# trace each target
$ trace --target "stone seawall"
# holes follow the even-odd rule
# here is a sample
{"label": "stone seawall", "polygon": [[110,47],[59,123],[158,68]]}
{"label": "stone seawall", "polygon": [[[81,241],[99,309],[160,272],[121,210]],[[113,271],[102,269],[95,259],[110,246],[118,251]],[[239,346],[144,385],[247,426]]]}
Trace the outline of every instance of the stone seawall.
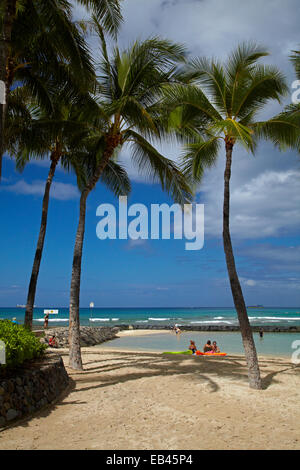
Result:
{"label": "stone seawall", "polygon": [[[82,347],[94,346],[95,345],[100,344],[106,341],[116,338],[119,331],[125,328],[111,327],[92,327],[80,326],[80,343]],[[45,332],[45,336],[40,339],[48,344],[50,338],[55,334],[56,343],[59,348],[66,348],[69,346],[68,341],[68,327],[56,327],[58,328],[48,329]]]}
{"label": "stone seawall", "polygon": [[23,367],[8,373],[6,377],[0,377],[0,428],[5,426],[17,419],[20,419],[30,415],[56,400],[69,384],[69,378],[65,368],[61,357],[53,352],[46,352],[44,357],[33,362],[24,363]]}
{"label": "stone seawall", "polygon": [[[236,332],[240,331],[240,327],[232,325],[209,325],[179,325],[180,331],[199,331],[230,332]],[[294,326],[266,326],[260,327],[262,326],[252,326],[252,332],[258,332],[262,328],[264,332],[273,332],[300,333],[300,327]],[[175,325],[158,325],[160,324],[152,325],[122,325],[117,325],[119,330],[130,329],[139,330],[139,329],[143,330],[147,329],[152,330],[171,330]]]}

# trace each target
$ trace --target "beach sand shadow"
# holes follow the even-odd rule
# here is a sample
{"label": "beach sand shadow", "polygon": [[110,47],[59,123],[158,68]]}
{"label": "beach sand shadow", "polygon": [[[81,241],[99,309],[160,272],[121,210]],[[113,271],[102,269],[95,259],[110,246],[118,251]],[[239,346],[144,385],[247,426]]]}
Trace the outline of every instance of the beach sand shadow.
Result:
{"label": "beach sand shadow", "polygon": [[[95,389],[108,388],[117,384],[160,376],[170,377],[179,376],[184,380],[192,381],[193,385],[200,384],[207,386],[208,393],[219,392],[218,377],[230,379],[231,383],[242,383],[248,387],[248,377],[246,364],[244,356],[209,357],[187,356],[181,355],[175,356],[158,353],[109,351],[109,365],[106,355],[108,351],[103,352],[103,359],[99,354],[99,350],[83,352],[84,357],[88,358],[84,363],[84,371],[71,370],[67,364],[68,350],[60,351],[61,356],[65,359],[65,365],[70,378],[69,386],[55,401],[42,410],[13,423],[5,428],[1,429],[0,433],[6,429],[18,426],[27,427],[32,419],[43,419],[59,407],[67,405],[80,405],[87,402],[76,400],[68,401],[67,398],[72,394]],[[259,361],[262,375],[263,391],[279,381],[275,379],[281,374],[291,371],[300,373],[300,366],[292,365],[288,360],[279,362],[274,359],[263,358]],[[122,373],[125,368],[138,369],[127,374]],[[89,357],[97,355],[95,359]],[[110,364],[113,360],[116,364]]]}

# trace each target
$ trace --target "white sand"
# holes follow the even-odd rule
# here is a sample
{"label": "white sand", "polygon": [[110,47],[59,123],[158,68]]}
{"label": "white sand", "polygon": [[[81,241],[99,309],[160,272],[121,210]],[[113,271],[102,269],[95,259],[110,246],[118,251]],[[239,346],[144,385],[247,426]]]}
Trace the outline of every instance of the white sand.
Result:
{"label": "white sand", "polygon": [[[69,391],[55,404],[31,419],[0,432],[0,449],[164,449],[168,450],[187,449],[300,449],[300,367],[290,363],[288,359],[260,358],[260,365],[265,389],[261,391],[249,390],[244,358],[240,356],[229,356],[225,358],[163,355],[159,353],[105,351],[94,348],[83,348],[84,372],[68,371],[72,380]],[[68,362],[67,350],[60,350],[67,366]]]}
{"label": "white sand", "polygon": [[123,337],[134,336],[132,337],[139,336],[143,336],[159,334],[166,334],[168,333],[173,335],[175,334],[173,330],[149,330],[145,329],[145,330],[140,329],[138,330],[124,330],[117,333],[118,338],[119,337]]}

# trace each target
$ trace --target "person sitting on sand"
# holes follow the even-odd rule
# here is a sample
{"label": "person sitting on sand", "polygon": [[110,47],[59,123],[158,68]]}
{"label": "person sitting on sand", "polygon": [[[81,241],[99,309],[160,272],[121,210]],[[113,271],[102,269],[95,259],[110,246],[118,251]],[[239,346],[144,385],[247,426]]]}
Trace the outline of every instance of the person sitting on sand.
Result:
{"label": "person sitting on sand", "polygon": [[54,335],[50,337],[49,340],[49,345],[50,347],[54,347],[57,348],[58,346],[55,335]]}
{"label": "person sitting on sand", "polygon": [[204,352],[212,352],[213,350],[213,345],[212,347],[211,342],[212,341],[208,340],[204,347]]}
{"label": "person sitting on sand", "polygon": [[189,350],[191,350],[193,355],[195,355],[197,350],[197,348],[194,341],[190,340],[190,343]]}
{"label": "person sitting on sand", "polygon": [[213,352],[216,353],[220,353],[220,350],[218,346],[217,347],[217,342],[215,341],[214,340],[212,345],[213,349]]}

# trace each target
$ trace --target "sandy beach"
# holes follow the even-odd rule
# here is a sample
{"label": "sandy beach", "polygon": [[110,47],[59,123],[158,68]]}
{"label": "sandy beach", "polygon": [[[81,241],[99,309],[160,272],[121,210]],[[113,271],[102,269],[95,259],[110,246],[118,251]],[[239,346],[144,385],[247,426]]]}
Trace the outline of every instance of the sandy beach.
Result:
{"label": "sandy beach", "polygon": [[[260,358],[260,365],[263,379],[264,391],[249,390],[244,357],[240,356],[229,356],[225,358],[177,356],[170,356],[157,353],[105,350],[93,347],[82,349],[84,371],[76,372],[68,369],[68,350],[59,349],[71,379],[70,387],[55,404],[31,418],[0,432],[0,449],[163,449],[167,450],[188,449],[300,449],[300,368],[285,358]],[[138,334],[130,331],[121,334]]]}

